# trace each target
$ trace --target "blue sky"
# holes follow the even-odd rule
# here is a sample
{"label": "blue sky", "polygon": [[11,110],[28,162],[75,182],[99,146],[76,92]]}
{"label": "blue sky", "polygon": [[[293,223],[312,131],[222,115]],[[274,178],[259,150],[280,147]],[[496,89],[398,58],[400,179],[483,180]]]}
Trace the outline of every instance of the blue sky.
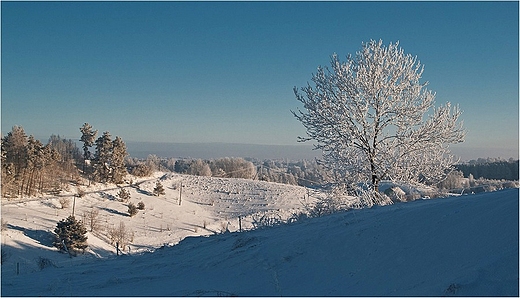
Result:
{"label": "blue sky", "polygon": [[304,128],[289,112],[300,107],[291,88],[305,86],[319,65],[328,66],[330,55],[336,52],[341,57],[359,50],[363,42],[382,39],[385,44],[399,40],[404,51],[417,56],[425,68],[422,79],[430,82],[429,88],[437,93],[437,105],[448,101],[460,105],[468,132],[465,144],[454,147],[454,152],[466,158],[518,156],[519,122],[518,2],[78,2],[2,2],[1,75],[1,130],[4,135],[15,125],[23,126],[26,132],[44,139],[53,134],[75,139],[80,137],[79,127],[86,121],[101,132],[107,130],[127,141],[188,143],[199,142],[243,143],[277,145],[296,145],[297,136],[306,134]]}

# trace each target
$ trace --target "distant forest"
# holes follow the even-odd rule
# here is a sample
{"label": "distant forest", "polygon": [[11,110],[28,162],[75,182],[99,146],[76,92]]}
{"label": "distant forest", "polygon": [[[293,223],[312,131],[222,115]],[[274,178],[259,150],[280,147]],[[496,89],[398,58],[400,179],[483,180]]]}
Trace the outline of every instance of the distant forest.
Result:
{"label": "distant forest", "polygon": [[[146,160],[129,157],[124,143],[118,136],[113,141],[108,131],[96,139],[98,133],[87,122],[80,129],[83,145],[83,153],[74,142],[52,134],[45,145],[31,135],[27,136],[22,127],[15,126],[7,135],[1,138],[1,188],[2,197],[32,196],[45,193],[57,194],[71,185],[80,183],[81,177],[89,182],[101,182],[122,183],[126,181],[125,177],[128,173],[139,177],[149,176],[156,171],[170,171],[185,174],[204,176],[251,179],[310,187],[318,186],[327,180],[327,174],[316,160],[301,160],[297,161],[281,160],[265,160],[234,158],[222,158],[210,160],[162,158],[150,154]],[[519,161],[512,158],[505,160],[493,158],[480,159],[454,166],[456,170],[440,187],[447,189],[459,188],[463,177],[473,180],[483,179],[519,181]],[[94,147],[94,153],[90,152],[90,147]]]}
{"label": "distant forest", "polygon": [[506,180],[519,180],[519,160],[508,159],[508,161],[502,160],[497,161],[493,161],[489,159],[480,159],[478,160],[473,160],[468,163],[460,164],[456,165],[456,169],[462,172],[465,177],[469,177],[470,173],[476,179],[483,178],[487,179]]}

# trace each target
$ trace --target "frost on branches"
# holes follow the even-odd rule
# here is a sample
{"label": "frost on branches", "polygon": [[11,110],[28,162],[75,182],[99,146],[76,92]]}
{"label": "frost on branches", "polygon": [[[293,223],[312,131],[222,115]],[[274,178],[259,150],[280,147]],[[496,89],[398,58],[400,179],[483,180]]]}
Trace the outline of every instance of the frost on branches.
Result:
{"label": "frost on branches", "polygon": [[379,183],[382,179],[420,183],[434,183],[443,179],[456,161],[449,151],[449,145],[464,141],[465,131],[458,119],[461,113],[457,106],[453,107],[449,103],[434,109],[435,94],[426,89],[427,83],[419,83],[424,68],[416,58],[404,53],[397,43],[384,46],[381,41],[371,41],[362,45],[362,49],[353,57],[349,55],[346,62],[341,62],[335,53],[331,58],[331,69],[319,67],[312,78],[314,86],[308,85],[300,90],[293,88],[297,99],[303,104],[304,110],[293,111],[294,116],[306,127],[308,138],[299,137],[300,141],[316,140],[315,148],[323,150],[323,163],[331,172],[337,183],[345,183],[352,185],[362,182],[368,182],[377,192]]}

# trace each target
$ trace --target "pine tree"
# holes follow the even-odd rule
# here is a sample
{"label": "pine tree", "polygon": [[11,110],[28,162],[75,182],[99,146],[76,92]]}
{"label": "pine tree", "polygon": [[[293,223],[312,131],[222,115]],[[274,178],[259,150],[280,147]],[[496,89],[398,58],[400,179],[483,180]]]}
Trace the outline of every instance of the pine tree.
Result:
{"label": "pine tree", "polygon": [[56,235],[54,246],[61,250],[66,250],[70,252],[75,252],[79,250],[83,251],[88,247],[86,234],[87,230],[81,221],[77,221],[72,215],[67,218],[58,222],[56,229],[54,231]]}
{"label": "pine tree", "polygon": [[153,191],[154,195],[158,196],[166,194],[165,193],[165,191],[162,184],[158,181],[157,181],[156,185]]}
{"label": "pine tree", "polygon": [[112,144],[112,157],[111,161],[112,175],[112,179],[114,183],[118,184],[123,182],[123,178],[128,174],[125,164],[125,159],[128,154],[126,149],[126,145],[120,137],[116,136],[116,137]]}
{"label": "pine tree", "polygon": [[80,128],[82,135],[80,139],[80,141],[84,143],[83,147],[84,153],[83,157],[86,160],[91,158],[91,155],[89,149],[94,143],[95,139],[96,136],[98,131],[93,129],[91,125],[87,123],[83,123],[85,124]]}
{"label": "pine tree", "polygon": [[121,201],[125,202],[129,200],[130,198],[130,192],[127,190],[123,188],[121,188],[117,195],[118,195],[118,196],[121,200]]}
{"label": "pine tree", "polygon": [[103,135],[96,140],[96,150],[94,158],[94,171],[93,175],[95,181],[103,183],[111,182],[111,166],[112,148],[113,146],[110,134],[107,130]]}
{"label": "pine tree", "polygon": [[87,123],[83,123],[85,124],[79,129],[82,134],[80,141],[83,142],[83,156],[84,160],[83,165],[83,173],[87,175],[89,175],[89,184],[90,182],[90,169],[87,165],[87,160],[91,160],[91,154],[89,150],[89,149],[94,143],[98,131],[93,129],[91,125]]}

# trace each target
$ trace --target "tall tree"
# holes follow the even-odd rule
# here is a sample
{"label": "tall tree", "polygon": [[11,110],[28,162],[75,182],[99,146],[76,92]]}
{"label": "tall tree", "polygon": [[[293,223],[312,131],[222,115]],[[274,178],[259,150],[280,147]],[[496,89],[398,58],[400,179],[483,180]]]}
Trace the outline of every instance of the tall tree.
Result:
{"label": "tall tree", "polygon": [[455,160],[448,150],[448,145],[464,141],[465,132],[458,120],[461,113],[458,107],[452,107],[449,102],[438,108],[433,108],[435,94],[426,89],[427,84],[419,81],[423,72],[423,68],[417,58],[405,53],[397,43],[384,46],[381,41],[371,41],[362,45],[362,49],[353,58],[350,54],[345,62],[341,62],[335,53],[331,58],[331,69],[318,67],[317,73],[312,76],[313,86],[309,84],[301,89],[303,95],[294,87],[297,100],[303,103],[305,111],[298,110],[292,114],[306,127],[308,137],[300,138],[300,141],[317,141],[315,147],[322,150],[324,163],[335,175],[337,182],[344,182],[351,185],[361,182],[368,182],[377,192],[379,183],[383,179],[416,182],[435,182],[443,179],[451,169]]}
{"label": "tall tree", "polygon": [[[85,124],[79,129],[82,134],[80,141],[83,142],[83,152],[84,152],[83,156],[85,161],[91,159],[91,154],[89,150],[89,149],[94,143],[98,131],[93,129],[91,125],[87,123],[83,123]],[[84,174],[86,170],[86,162],[84,162],[83,168]]]}
{"label": "tall tree", "polygon": [[111,170],[112,148],[113,146],[110,133],[107,130],[103,135],[96,140],[96,149],[94,157],[94,172],[93,174],[95,181],[103,183],[107,182],[111,182]]}
{"label": "tall tree", "polygon": [[28,158],[27,147],[28,138],[22,126],[13,126],[11,131],[2,139],[2,155],[5,157],[2,161],[2,170],[6,172],[3,176],[9,184],[5,183],[2,179],[2,193],[4,194],[8,192],[15,192],[17,196],[23,194],[24,181]]}
{"label": "tall tree", "polygon": [[127,171],[125,164],[125,159],[128,154],[126,149],[126,145],[120,137],[116,136],[116,137],[112,144],[112,158],[111,162],[112,174],[112,179],[114,183],[121,183],[126,175]]}
{"label": "tall tree", "polygon": [[14,173],[15,176],[21,175],[22,170],[26,167],[27,159],[27,136],[22,126],[14,126],[10,132],[3,138],[2,143],[2,148],[5,152],[6,158],[5,163],[13,165]]}

